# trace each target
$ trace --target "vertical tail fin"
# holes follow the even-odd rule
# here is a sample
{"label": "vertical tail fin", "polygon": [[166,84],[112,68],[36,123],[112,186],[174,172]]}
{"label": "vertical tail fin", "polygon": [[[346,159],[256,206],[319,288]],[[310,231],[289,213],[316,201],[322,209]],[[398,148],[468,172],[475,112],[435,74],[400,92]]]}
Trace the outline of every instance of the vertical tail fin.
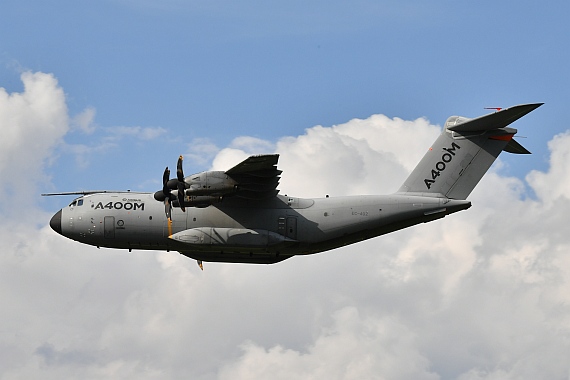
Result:
{"label": "vertical tail fin", "polygon": [[498,156],[503,150],[513,153],[531,153],[511,138],[516,134],[517,130],[506,126],[542,105],[544,103],[535,103],[516,106],[473,119],[456,116],[449,117],[441,134],[398,191],[402,193],[437,193],[452,199],[466,199],[471,192]]}

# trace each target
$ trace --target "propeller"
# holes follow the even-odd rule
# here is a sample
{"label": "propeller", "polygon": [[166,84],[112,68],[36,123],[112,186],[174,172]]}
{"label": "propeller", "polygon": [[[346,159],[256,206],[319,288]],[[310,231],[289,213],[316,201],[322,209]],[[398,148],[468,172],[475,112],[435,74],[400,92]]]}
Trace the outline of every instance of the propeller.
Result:
{"label": "propeller", "polygon": [[157,191],[154,195],[154,198],[158,201],[164,202],[166,217],[171,221],[172,211],[172,203],[174,195],[173,196],[172,190],[177,190],[177,197],[181,210],[185,212],[184,202],[185,190],[189,186],[185,183],[184,178],[183,170],[182,168],[183,156],[180,156],[177,165],[177,179],[170,179],[170,171],[168,167],[166,167],[163,175],[163,187],[161,191]]}
{"label": "propeller", "polygon": [[165,211],[165,212],[167,219],[171,220],[171,215],[172,207],[170,197],[171,195],[170,190],[168,186],[168,183],[170,175],[170,171],[168,167],[166,167],[166,168],[163,175],[163,187],[162,191],[165,197],[164,199]]}
{"label": "propeller", "polygon": [[182,167],[183,157],[184,156],[180,155],[178,160],[177,167],[177,177],[178,181],[177,185],[178,193],[177,195],[179,204],[182,211],[185,212],[184,201],[184,194],[186,185],[184,179],[183,169]]}

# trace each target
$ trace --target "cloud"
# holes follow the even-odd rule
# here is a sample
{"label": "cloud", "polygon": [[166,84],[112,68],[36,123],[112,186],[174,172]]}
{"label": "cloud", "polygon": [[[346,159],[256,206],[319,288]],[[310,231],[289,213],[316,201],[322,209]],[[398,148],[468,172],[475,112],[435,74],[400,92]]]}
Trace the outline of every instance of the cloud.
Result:
{"label": "cloud", "polygon": [[438,379],[439,375],[429,372],[429,361],[418,352],[415,334],[394,318],[363,318],[356,307],[347,307],[333,313],[333,325],[322,330],[312,345],[302,352],[289,349],[278,345],[267,350],[249,341],[242,345],[243,354],[236,362],[225,366],[220,373],[219,379],[262,379],[267,378],[276,379],[307,378],[330,379],[359,379],[375,377],[388,378]]}
{"label": "cloud", "polygon": [[108,139],[113,140],[118,140],[124,137],[129,137],[144,141],[153,140],[165,134],[168,131],[164,128],[160,127],[145,127],[135,126],[131,127],[125,126],[119,126],[115,127],[107,128],[109,135]]}
{"label": "cloud", "polygon": [[226,170],[253,154],[277,152],[281,154],[279,166],[283,173],[280,188],[282,192],[302,196],[344,195],[390,193],[396,191],[405,178],[407,172],[411,170],[440,132],[439,127],[430,125],[426,119],[407,121],[397,118],[391,119],[383,115],[374,115],[366,119],[354,119],[346,123],[330,127],[317,126],[307,129],[304,135],[281,138],[275,145],[258,139],[241,137],[233,141],[228,148],[222,149],[214,159],[213,166],[216,170]]}
{"label": "cloud", "polygon": [[90,161],[93,155],[102,154],[109,151],[117,146],[117,144],[113,142],[109,141],[104,141],[96,145],[76,144],[66,144],[62,147],[62,151],[66,153],[70,154],[74,156],[77,167],[84,169],[90,165]]}
{"label": "cloud", "polygon": [[[46,225],[51,215],[32,204],[21,218],[12,218],[5,206],[14,201],[6,195],[28,191],[20,186],[31,178],[46,178],[44,169],[69,131],[69,117],[63,92],[52,75],[37,73],[23,74],[24,90],[20,95],[0,90],[0,119],[8,128],[0,150],[1,199],[0,226],[0,378],[192,378],[196,379],[285,378],[423,378],[428,379],[567,378],[570,349],[570,238],[567,231],[569,209],[567,160],[570,133],[558,134],[549,145],[551,153],[548,171],[531,171],[525,180],[503,176],[500,165],[492,168],[472,194],[473,208],[437,221],[317,255],[293,258],[270,266],[206,263],[202,273],[194,262],[174,252],[128,252],[84,246],[57,235]],[[243,137],[219,151],[209,148],[214,167],[226,169],[259,150],[281,153],[280,166],[284,171],[280,189],[294,195],[378,193],[394,192],[440,131],[424,119],[409,121],[375,115],[331,127],[315,126],[299,136],[284,137],[275,142]],[[138,139],[155,138],[165,132],[155,129],[127,128],[117,134]],[[537,197],[525,196],[527,186]]]}
{"label": "cloud", "polygon": [[93,107],[89,107],[77,115],[72,118],[72,125],[87,134],[91,134],[95,131],[96,127],[94,120],[97,111]]}
{"label": "cloud", "polygon": [[78,130],[85,134],[90,135],[90,143],[76,142],[65,142],[60,146],[59,151],[64,154],[68,154],[74,157],[76,166],[81,169],[89,167],[94,156],[100,156],[113,150],[119,147],[123,140],[128,139],[142,142],[154,140],[162,135],[166,133],[166,129],[159,127],[155,128],[151,127],[129,127],[123,126],[98,129],[102,133],[96,134],[98,128],[94,120],[97,111],[92,107],[88,107],[82,112],[72,118],[71,122],[72,130]]}
{"label": "cloud", "polygon": [[[85,170],[91,163],[93,156],[104,154],[120,147],[123,141],[134,141],[140,144],[153,141],[166,134],[167,130],[161,127],[121,126],[114,127],[98,128],[94,122],[95,112],[93,108],[89,107],[84,111],[72,119],[75,128],[86,134],[92,135],[90,144],[82,143],[71,143],[67,142],[60,148],[63,153],[74,155],[76,166]],[[98,129],[101,133],[95,134]]]}
{"label": "cloud", "polygon": [[568,199],[570,198],[570,169],[568,165],[570,161],[570,131],[567,131],[554,137],[548,144],[551,153],[550,160],[550,170],[546,173],[538,171],[531,171],[527,177],[527,181],[531,184],[537,195],[541,199],[545,201],[551,202],[561,197]]}
{"label": "cloud", "polygon": [[213,159],[212,170],[227,170],[231,168],[248,157],[252,155],[268,153],[273,153],[275,150],[275,145],[268,141],[253,137],[245,136],[240,136],[231,141],[228,147],[221,150],[218,153]]}
{"label": "cloud", "polygon": [[64,92],[53,75],[41,73],[24,72],[20,75],[25,89],[22,93],[8,93],[4,88],[0,88],[0,125],[2,125],[2,137],[0,141],[0,149],[2,156],[0,163],[0,189],[5,196],[9,194],[14,196],[16,188],[23,198],[30,197],[36,189],[35,180],[47,180],[42,169],[49,161],[56,146],[61,143],[64,136],[69,130],[69,120]]}
{"label": "cloud", "polygon": [[431,126],[424,118],[413,121],[404,121],[397,118],[391,119],[383,115],[374,115],[366,119],[354,119],[346,123],[327,128],[319,126],[308,129],[303,136],[283,138],[277,143],[277,151],[284,152],[281,162],[284,173],[282,187],[288,193],[307,196],[374,194],[392,193],[396,191],[405,178],[407,171],[411,170],[439,134],[439,127]]}
{"label": "cloud", "polygon": [[210,140],[206,138],[195,138],[188,144],[187,153],[184,155],[186,159],[197,165],[204,165],[211,162],[212,160],[221,149],[217,146]]}

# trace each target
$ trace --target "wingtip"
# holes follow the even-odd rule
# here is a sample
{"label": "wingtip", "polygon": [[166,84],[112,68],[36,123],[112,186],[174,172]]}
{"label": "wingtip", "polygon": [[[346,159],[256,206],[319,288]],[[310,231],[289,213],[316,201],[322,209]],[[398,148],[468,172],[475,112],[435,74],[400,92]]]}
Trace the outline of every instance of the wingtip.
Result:
{"label": "wingtip", "polygon": [[538,102],[540,103],[533,103],[523,104],[515,106],[505,109],[503,110],[511,110],[516,109],[519,111],[513,111],[516,112],[519,116],[520,114],[519,118],[531,112],[540,107],[545,103],[542,102]]}
{"label": "wingtip", "polygon": [[524,108],[533,110],[545,104],[544,102],[539,102],[535,103],[527,103],[513,106],[508,108],[504,108],[503,110],[506,110],[516,108]]}

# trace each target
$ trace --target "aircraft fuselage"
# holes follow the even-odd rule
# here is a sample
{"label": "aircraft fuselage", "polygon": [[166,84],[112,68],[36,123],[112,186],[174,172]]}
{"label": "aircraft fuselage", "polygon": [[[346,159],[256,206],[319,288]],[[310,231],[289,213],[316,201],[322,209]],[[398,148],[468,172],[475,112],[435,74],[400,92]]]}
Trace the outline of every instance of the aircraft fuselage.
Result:
{"label": "aircraft fuselage", "polygon": [[186,256],[203,261],[213,261],[259,263],[275,263],[296,255],[311,254],[350,244],[417,224],[441,218],[451,213],[469,208],[472,203],[462,200],[453,200],[443,197],[402,194],[307,199],[279,195],[271,199],[263,201],[249,201],[241,199],[229,198],[220,203],[201,208],[189,207],[184,213],[178,208],[173,208],[171,221],[166,218],[163,204],[155,200],[152,193],[119,192],[90,194],[78,198],[52,218],[50,224],[55,231],[71,239],[94,246],[123,249],[178,251]]}

